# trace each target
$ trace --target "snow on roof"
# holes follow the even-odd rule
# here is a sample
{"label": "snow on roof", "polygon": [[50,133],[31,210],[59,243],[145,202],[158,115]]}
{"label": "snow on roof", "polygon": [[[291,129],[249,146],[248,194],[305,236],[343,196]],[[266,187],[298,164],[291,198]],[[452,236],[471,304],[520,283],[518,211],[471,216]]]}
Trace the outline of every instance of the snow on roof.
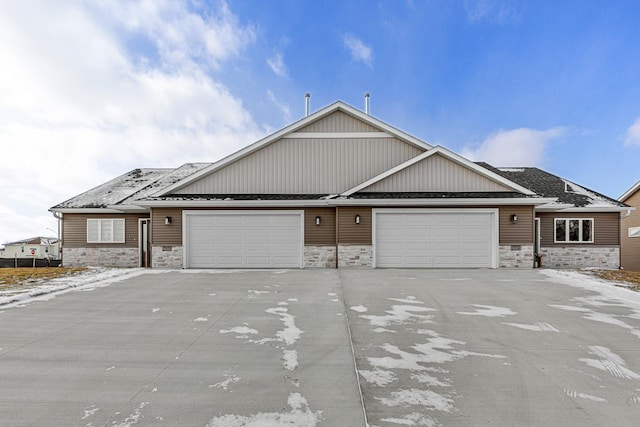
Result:
{"label": "snow on roof", "polygon": [[211,165],[211,163],[187,163],[167,174],[138,191],[132,194],[128,197],[120,202],[121,205],[134,204],[136,200],[139,200],[147,197],[163,188],[165,188],[200,170]]}
{"label": "snow on roof", "polygon": [[101,185],[72,198],[53,207],[52,209],[71,208],[105,208],[110,205],[115,205],[172,171],[174,169],[148,169],[135,169]]}
{"label": "snow on roof", "polygon": [[587,197],[586,206],[592,208],[596,208],[617,206],[618,204],[613,201],[609,198],[600,194],[594,192],[578,185],[568,180],[562,179],[565,185],[565,192],[570,193],[581,195]]}
{"label": "snow on roof", "polygon": [[184,178],[201,169],[210,165],[210,163],[187,163],[176,169],[168,168],[153,168],[135,169],[101,185],[57,205],[51,209],[79,208],[105,208],[116,205],[134,205],[135,201],[145,197]]}
{"label": "snow on roof", "polygon": [[497,169],[503,172],[523,172],[526,170],[523,168],[510,168],[502,167]]}

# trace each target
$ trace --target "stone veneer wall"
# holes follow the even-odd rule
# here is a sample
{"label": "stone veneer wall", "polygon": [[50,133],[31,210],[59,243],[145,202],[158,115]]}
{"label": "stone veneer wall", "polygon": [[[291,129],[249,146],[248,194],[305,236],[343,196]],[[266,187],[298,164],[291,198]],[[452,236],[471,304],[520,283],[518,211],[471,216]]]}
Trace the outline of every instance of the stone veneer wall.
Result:
{"label": "stone veneer wall", "polygon": [[166,268],[179,269],[183,268],[183,246],[152,246],[152,258],[151,262],[152,268]]}
{"label": "stone veneer wall", "polygon": [[533,245],[501,245],[499,248],[499,260],[498,264],[500,268],[533,268],[534,264],[534,249]]}
{"label": "stone veneer wall", "polygon": [[304,246],[304,268],[335,268],[336,256],[336,246]]}
{"label": "stone veneer wall", "polygon": [[110,248],[92,247],[90,248],[63,248],[63,266],[68,267],[101,266],[109,267],[132,268],[139,267],[140,259],[139,248]]}
{"label": "stone veneer wall", "polygon": [[620,262],[620,252],[619,247],[609,247],[566,246],[562,247],[542,247],[541,250],[543,256],[542,261],[542,267],[553,268],[586,268],[593,267],[610,269],[615,269],[619,268]]}
{"label": "stone veneer wall", "polygon": [[338,268],[351,267],[366,267],[371,268],[373,265],[373,256],[372,245],[350,245],[340,244],[338,247]]}

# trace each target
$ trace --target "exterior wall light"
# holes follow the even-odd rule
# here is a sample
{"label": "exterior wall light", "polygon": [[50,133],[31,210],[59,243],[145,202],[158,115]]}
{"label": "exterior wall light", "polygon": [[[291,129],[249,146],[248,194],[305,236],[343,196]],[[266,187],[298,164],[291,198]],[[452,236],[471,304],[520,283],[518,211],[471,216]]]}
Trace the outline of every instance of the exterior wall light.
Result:
{"label": "exterior wall light", "polygon": [[512,214],[510,217],[510,219],[512,223],[516,223],[518,222],[518,218],[516,214]]}
{"label": "exterior wall light", "polygon": [[172,218],[170,216],[166,216],[164,222],[165,225],[170,225],[172,222]]}
{"label": "exterior wall light", "polygon": [[356,215],[355,218],[355,222],[356,224],[360,224],[360,215]]}
{"label": "exterior wall light", "polygon": [[321,218],[320,216],[316,216],[315,218],[315,222],[316,226],[319,226],[321,222]]}

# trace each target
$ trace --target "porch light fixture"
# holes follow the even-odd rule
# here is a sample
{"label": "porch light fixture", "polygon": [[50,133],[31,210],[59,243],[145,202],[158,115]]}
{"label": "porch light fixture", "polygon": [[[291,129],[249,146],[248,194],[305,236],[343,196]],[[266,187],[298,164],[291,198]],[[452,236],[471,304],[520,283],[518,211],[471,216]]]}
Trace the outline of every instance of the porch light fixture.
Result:
{"label": "porch light fixture", "polygon": [[316,226],[319,226],[321,222],[321,218],[320,216],[316,216],[315,218],[315,222]]}
{"label": "porch light fixture", "polygon": [[360,215],[356,215],[355,218],[355,222],[356,224],[360,224]]}
{"label": "porch light fixture", "polygon": [[172,218],[170,216],[166,216],[164,222],[165,225],[170,225],[172,222]]}
{"label": "porch light fixture", "polygon": [[511,223],[516,223],[518,222],[518,218],[516,214],[511,214],[510,219]]}

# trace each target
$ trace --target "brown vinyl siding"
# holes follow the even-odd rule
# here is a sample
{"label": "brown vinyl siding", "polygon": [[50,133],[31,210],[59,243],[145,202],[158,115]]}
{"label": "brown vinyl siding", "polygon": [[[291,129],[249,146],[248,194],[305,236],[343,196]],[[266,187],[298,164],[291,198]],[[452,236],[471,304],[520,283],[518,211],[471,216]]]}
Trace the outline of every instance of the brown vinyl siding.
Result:
{"label": "brown vinyl siding", "polygon": [[[569,246],[573,247],[577,245],[592,246],[618,246],[620,243],[620,221],[618,212],[590,213],[554,212],[556,213],[538,213],[537,216],[541,221],[541,247],[557,246],[555,247]],[[555,223],[554,219],[560,219],[562,218],[569,219],[574,218],[578,219],[583,218],[593,218],[594,235],[594,239],[593,243],[554,243],[555,231]]]}
{"label": "brown vinyl siding", "polygon": [[[75,214],[65,213],[63,216],[63,245],[65,248],[108,247],[138,247],[138,237],[139,227],[138,220],[141,218],[147,218],[150,216],[146,213],[138,214]],[[125,243],[87,243],[87,219],[121,219],[125,218]]]}
{"label": "brown vinyl siding", "polygon": [[[304,244],[308,246],[318,245],[319,246],[324,246],[335,245],[336,234],[335,230],[336,224],[336,217],[335,208],[306,208],[304,216]],[[316,225],[315,220],[318,215],[321,219],[320,225]]]}
{"label": "brown vinyl siding", "polygon": [[[501,245],[532,245],[534,242],[534,210],[533,206],[503,206],[499,208],[499,241]],[[518,219],[517,223],[511,223],[511,214],[517,215]]]}
{"label": "brown vinyl siding", "polygon": [[640,191],[638,191],[624,201],[627,204],[636,208],[630,215],[621,221],[621,265],[624,269],[632,271],[640,271],[640,237],[629,237],[628,229],[631,227],[640,227]]}
{"label": "brown vinyl siding", "polygon": [[[338,243],[343,244],[368,245],[372,245],[372,209],[369,207],[337,207],[338,223]],[[360,215],[360,224],[355,224],[355,219],[356,215]]]}
{"label": "brown vinyl siding", "polygon": [[[151,214],[152,221],[151,240],[153,246],[178,246],[182,245],[182,208],[153,208]],[[171,217],[171,224],[167,225],[163,224],[167,216]]]}

